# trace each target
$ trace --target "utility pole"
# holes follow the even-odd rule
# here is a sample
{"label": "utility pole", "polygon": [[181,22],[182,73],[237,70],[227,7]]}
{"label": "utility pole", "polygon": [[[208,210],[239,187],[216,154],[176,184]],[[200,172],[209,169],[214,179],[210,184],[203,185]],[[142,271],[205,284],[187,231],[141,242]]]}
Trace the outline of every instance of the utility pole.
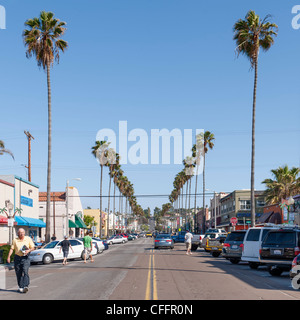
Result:
{"label": "utility pole", "polygon": [[24,132],[28,139],[28,166],[26,167],[28,170],[28,181],[31,182],[31,139],[35,139],[34,138],[30,133],[29,131],[24,131]]}

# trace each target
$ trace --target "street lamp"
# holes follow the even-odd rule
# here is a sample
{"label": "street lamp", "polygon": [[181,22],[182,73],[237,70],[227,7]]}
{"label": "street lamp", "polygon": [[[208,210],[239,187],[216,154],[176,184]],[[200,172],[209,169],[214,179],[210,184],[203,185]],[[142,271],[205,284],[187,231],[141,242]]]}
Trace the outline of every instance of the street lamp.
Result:
{"label": "street lamp", "polygon": [[[69,235],[69,220],[68,222],[69,218],[68,204],[69,200],[69,180],[67,180],[66,185],[66,216],[65,227],[63,228],[64,230],[64,235]],[[73,178],[75,179],[71,179],[71,181],[75,180],[76,181],[81,181],[81,178]]]}
{"label": "street lamp", "polygon": [[287,201],[288,207],[288,221],[289,223],[290,213],[290,206],[294,204],[295,202],[292,196],[290,196]]}

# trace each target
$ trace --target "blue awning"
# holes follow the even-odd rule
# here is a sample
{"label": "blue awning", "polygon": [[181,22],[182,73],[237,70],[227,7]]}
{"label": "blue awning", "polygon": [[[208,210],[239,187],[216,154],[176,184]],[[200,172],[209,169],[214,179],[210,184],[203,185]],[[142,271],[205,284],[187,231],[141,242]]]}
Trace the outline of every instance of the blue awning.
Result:
{"label": "blue awning", "polygon": [[15,220],[17,223],[17,225],[24,226],[37,227],[41,228],[45,228],[46,227],[46,223],[39,219],[32,218],[26,217],[15,216]]}

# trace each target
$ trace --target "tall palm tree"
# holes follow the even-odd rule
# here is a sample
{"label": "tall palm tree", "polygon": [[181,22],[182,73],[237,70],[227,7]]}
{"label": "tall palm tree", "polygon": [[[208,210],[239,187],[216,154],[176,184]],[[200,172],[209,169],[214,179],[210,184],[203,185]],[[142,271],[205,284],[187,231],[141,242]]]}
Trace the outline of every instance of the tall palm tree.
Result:
{"label": "tall palm tree", "polygon": [[215,139],[214,134],[209,131],[205,131],[203,137],[204,148],[203,159],[203,216],[204,230],[206,227],[206,221],[205,202],[205,155],[208,151],[210,149],[212,150],[214,146],[214,141]]}
{"label": "tall palm tree", "polygon": [[3,141],[1,139],[0,141],[0,155],[8,154],[14,159],[13,153],[9,150],[5,148],[5,145]]}
{"label": "tall palm tree", "polygon": [[276,24],[268,22],[270,15],[267,15],[263,20],[253,11],[249,11],[245,17],[245,20],[239,19],[235,24],[233,28],[234,34],[233,38],[237,44],[236,50],[237,54],[243,54],[250,60],[251,68],[255,70],[254,79],[253,99],[252,114],[252,138],[251,161],[251,225],[255,226],[255,200],[254,195],[255,161],[255,127],[256,105],[257,78],[258,76],[258,58],[260,47],[263,51],[267,51],[270,49],[274,42],[273,36],[277,36],[276,32],[278,28]]}
{"label": "tall palm tree", "polygon": [[294,167],[290,169],[286,165],[277,169],[270,170],[275,178],[273,179],[265,179],[262,183],[266,185],[265,196],[266,194],[266,202],[269,204],[275,204],[281,202],[282,199],[286,199],[290,197],[290,196],[294,196],[300,193],[300,177],[298,177],[300,172],[300,168]]}
{"label": "tall palm tree", "polygon": [[94,156],[98,161],[100,165],[101,170],[100,177],[100,233],[100,239],[102,236],[102,191],[103,171],[103,167],[106,165],[107,161],[107,150],[110,143],[104,140],[105,141],[97,141],[95,142],[95,146],[92,147],[92,153]]}
{"label": "tall palm tree", "polygon": [[51,175],[51,164],[52,134],[51,86],[50,81],[50,67],[53,66],[54,60],[59,64],[60,52],[64,52],[68,46],[67,42],[61,39],[66,30],[66,23],[55,18],[53,13],[42,11],[39,16],[32,19],[28,19],[25,23],[25,27],[28,27],[23,32],[23,37],[26,50],[26,57],[30,58],[35,55],[38,66],[47,71],[48,104],[48,151],[47,174],[47,194],[46,217],[46,233],[45,238],[46,242],[50,241],[50,209]]}

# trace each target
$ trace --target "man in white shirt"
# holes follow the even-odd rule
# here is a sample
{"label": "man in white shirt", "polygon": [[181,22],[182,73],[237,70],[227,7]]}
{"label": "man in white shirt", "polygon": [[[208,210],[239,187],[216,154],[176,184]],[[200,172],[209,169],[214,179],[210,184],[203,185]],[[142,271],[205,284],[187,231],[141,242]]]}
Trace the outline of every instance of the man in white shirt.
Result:
{"label": "man in white shirt", "polygon": [[188,229],[187,232],[185,235],[185,241],[187,250],[186,254],[189,255],[193,254],[191,252],[191,245],[193,236],[189,231]]}

